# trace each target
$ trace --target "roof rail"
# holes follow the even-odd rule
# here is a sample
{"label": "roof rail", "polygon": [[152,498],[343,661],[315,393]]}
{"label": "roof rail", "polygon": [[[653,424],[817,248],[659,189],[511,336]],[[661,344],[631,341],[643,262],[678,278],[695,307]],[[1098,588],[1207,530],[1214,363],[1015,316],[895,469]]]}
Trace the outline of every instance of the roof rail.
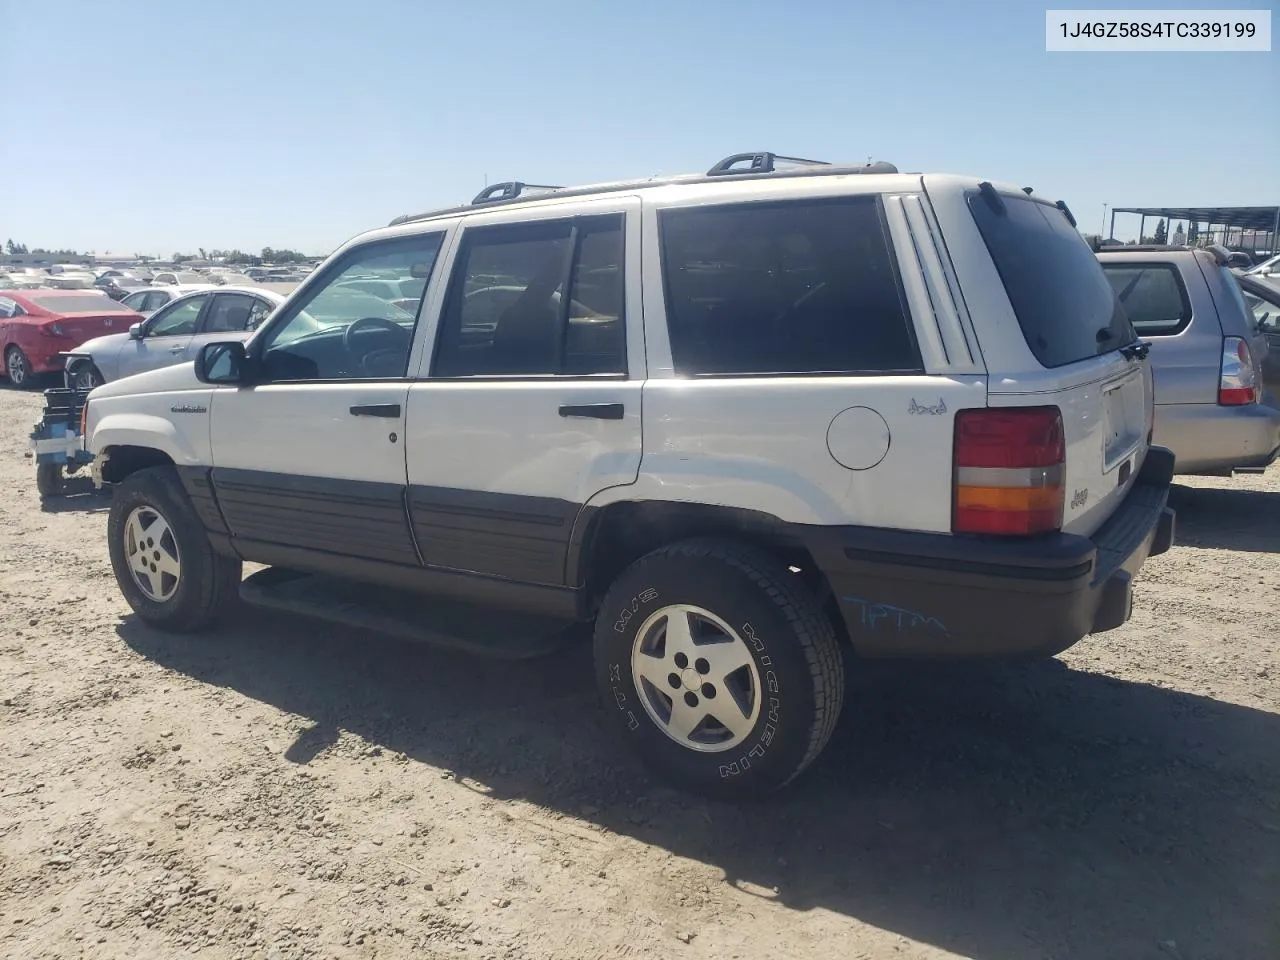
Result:
{"label": "roof rail", "polygon": [[1152,252],[1185,252],[1196,248],[1184,245],[1160,244],[1149,243],[1145,244],[1128,243],[1111,238],[1103,238],[1093,244],[1095,252],[1107,251],[1128,253],[1133,252],[1147,253]]}
{"label": "roof rail", "polygon": [[565,188],[558,186],[530,184],[518,181],[511,181],[498,183],[488,186],[473,198],[472,205],[513,200],[524,195],[529,191],[554,192]]}
{"label": "roof rail", "polygon": [[[720,161],[707,171],[707,176],[721,176],[734,173],[773,173],[777,168],[777,160],[799,165],[812,166],[824,166],[831,165],[827,162],[779,155],[771,152],[754,152],[730,155]],[[747,170],[734,169],[745,162],[750,164]]]}
{"label": "roof rail", "polygon": [[[735,154],[721,160],[706,172],[707,177],[737,176],[780,173],[779,162],[800,167],[829,167],[842,173],[898,173],[897,167],[890,163],[869,161],[860,165],[835,165],[830,162],[781,155],[765,151]],[[748,164],[744,169],[741,164]]]}
{"label": "roof rail", "polygon": [[[475,206],[520,202],[551,194],[564,198],[645,188],[663,184],[682,184],[704,183],[719,179],[751,180],[762,174],[783,178],[806,176],[828,176],[862,174],[895,174],[899,172],[895,165],[885,162],[869,162],[858,164],[840,164],[786,157],[767,152],[732,155],[719,162],[707,174],[689,174],[568,187],[529,184],[517,181],[499,183],[488,186],[468,204],[421,213],[398,216],[390,222],[390,226],[468,212]],[[783,161],[794,166],[777,168],[776,161]],[[749,168],[741,169],[737,165],[750,162]]]}

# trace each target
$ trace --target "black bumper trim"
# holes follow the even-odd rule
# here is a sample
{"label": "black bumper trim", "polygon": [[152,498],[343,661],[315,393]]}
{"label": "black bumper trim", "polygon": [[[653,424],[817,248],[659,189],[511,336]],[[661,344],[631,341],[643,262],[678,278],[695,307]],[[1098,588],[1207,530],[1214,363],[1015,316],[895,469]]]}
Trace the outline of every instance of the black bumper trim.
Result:
{"label": "black bumper trim", "polygon": [[1152,447],[1125,499],[1099,529],[1089,537],[1067,534],[1012,540],[851,527],[802,527],[798,533],[831,586],[855,649],[867,656],[946,658],[1053,655],[1090,634],[1116,628],[1128,620],[1132,610],[1133,579],[1147,558],[1168,551],[1174,540],[1175,514],[1167,505],[1174,464],[1172,452]]}

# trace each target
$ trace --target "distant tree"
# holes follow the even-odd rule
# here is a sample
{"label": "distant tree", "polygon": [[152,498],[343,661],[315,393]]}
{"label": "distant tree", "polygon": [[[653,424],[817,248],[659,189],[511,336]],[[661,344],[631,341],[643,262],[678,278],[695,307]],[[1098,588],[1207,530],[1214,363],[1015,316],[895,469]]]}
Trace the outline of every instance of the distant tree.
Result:
{"label": "distant tree", "polygon": [[26,254],[30,252],[26,245],[16,243],[11,239],[9,239],[6,244],[6,248],[9,254],[14,255]]}
{"label": "distant tree", "polygon": [[208,259],[206,252],[204,248],[197,248],[201,259]]}
{"label": "distant tree", "polygon": [[1167,223],[1162,217],[1157,224],[1154,235],[1154,242],[1159,245],[1163,245],[1167,243],[1168,237]]}
{"label": "distant tree", "polygon": [[264,247],[261,254],[261,258],[263,262],[284,263],[294,263],[303,262],[308,259],[305,255],[297,251],[288,249],[275,249],[268,247]]}
{"label": "distant tree", "polygon": [[192,255],[186,255],[174,252],[171,259],[174,264],[180,264],[196,258]]}
{"label": "distant tree", "polygon": [[1187,236],[1187,244],[1194,244],[1199,235],[1198,222],[1193,221],[1188,225]]}

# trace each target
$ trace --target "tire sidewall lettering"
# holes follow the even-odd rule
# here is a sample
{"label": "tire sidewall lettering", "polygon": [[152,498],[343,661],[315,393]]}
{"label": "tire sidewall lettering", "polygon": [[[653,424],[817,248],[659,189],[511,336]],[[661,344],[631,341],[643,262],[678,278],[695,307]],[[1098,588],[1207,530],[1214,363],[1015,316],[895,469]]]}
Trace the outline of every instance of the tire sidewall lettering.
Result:
{"label": "tire sidewall lettering", "polygon": [[[627,680],[623,678],[624,664],[618,661],[613,661],[608,664],[610,690],[616,707],[626,718],[626,729],[633,733],[639,729],[640,721],[631,707],[628,689],[632,684],[629,665],[626,665]],[[652,587],[645,587],[623,605],[613,626],[614,631],[620,634],[625,632],[628,625],[643,605],[657,600],[660,595],[658,590]]]}
{"label": "tire sidewall lettering", "polygon": [[777,734],[781,716],[781,701],[778,696],[780,684],[765,642],[755,627],[749,620],[740,626],[743,638],[754,652],[764,688],[761,695],[767,690],[770,695],[764,712],[767,720],[743,746],[748,748],[733,761],[720,765],[719,773],[722,780],[738,776],[750,770],[753,762],[763,759]]}

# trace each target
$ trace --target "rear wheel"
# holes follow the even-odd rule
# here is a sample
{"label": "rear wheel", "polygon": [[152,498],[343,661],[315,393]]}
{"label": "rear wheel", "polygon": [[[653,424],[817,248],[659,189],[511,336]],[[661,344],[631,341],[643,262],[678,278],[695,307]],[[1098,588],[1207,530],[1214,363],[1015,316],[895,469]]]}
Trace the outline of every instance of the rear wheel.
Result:
{"label": "rear wheel", "polygon": [[30,388],[34,379],[29,360],[23,351],[15,345],[10,345],[5,352],[5,366],[6,374],[12,386],[23,389]]}
{"label": "rear wheel", "polygon": [[708,795],[737,798],[767,793],[786,785],[817,757],[832,733],[843,699],[843,669],[835,632],[804,585],[768,554],[740,544],[698,539],[661,548],[636,562],[610,588],[597,619],[594,642],[598,685],[613,724],[652,769],[681,786]]}
{"label": "rear wheel", "polygon": [[172,466],[147,468],[129,475],[116,489],[108,521],[109,552],[117,582],[126,600],[141,619],[155,626],[177,632],[195,631],[213,624],[235,604],[241,577],[242,564],[215,552]]}

